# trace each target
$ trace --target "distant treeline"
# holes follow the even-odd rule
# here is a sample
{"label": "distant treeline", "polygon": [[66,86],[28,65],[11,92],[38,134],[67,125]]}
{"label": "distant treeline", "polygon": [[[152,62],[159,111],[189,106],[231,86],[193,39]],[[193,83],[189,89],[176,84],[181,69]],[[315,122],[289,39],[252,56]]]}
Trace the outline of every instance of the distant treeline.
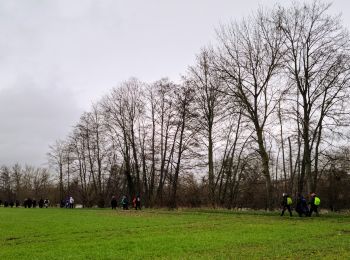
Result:
{"label": "distant treeline", "polygon": [[[36,200],[38,206],[41,198],[50,200],[50,206],[59,207],[61,202],[58,182],[48,173],[47,169],[27,166],[23,167],[18,164],[11,167],[2,166],[0,170],[0,206],[7,202],[9,207],[11,206],[16,207],[20,206],[24,207],[26,199]],[[232,208],[244,208],[259,209],[266,208],[265,183],[258,168],[253,167],[243,173],[245,177],[240,180],[240,187],[235,192],[233,199],[220,200],[216,205],[221,207]],[[350,176],[345,170],[333,170],[324,173],[319,181],[318,196],[322,198],[322,208],[336,211],[350,208]],[[178,205],[182,207],[205,207],[210,206],[211,201],[208,197],[208,182],[204,179],[196,181],[190,173],[189,175],[180,175],[177,200]],[[96,206],[98,202],[97,197],[92,195],[88,202],[84,202],[82,196],[78,181],[71,182],[69,186],[65,179],[63,193],[65,198],[70,195],[76,198],[75,202],[79,204],[84,203],[85,207]],[[117,187],[111,188],[106,193],[103,206],[108,207],[112,196],[116,196],[118,206],[121,206],[121,200],[126,191]],[[285,191],[286,181],[281,180],[273,180],[274,192],[273,202],[274,206],[278,206],[281,201],[281,194]],[[163,199],[163,205],[156,203],[152,206],[161,206],[166,207],[170,201],[169,194],[165,194]],[[147,206],[147,198],[141,198],[143,206]],[[291,194],[295,202],[296,200],[296,194]]]}
{"label": "distant treeline", "polygon": [[36,199],[38,202],[41,198],[45,199],[49,196],[54,198],[57,188],[57,185],[54,181],[53,176],[49,174],[49,170],[45,168],[38,168],[26,165],[24,167],[19,164],[16,164],[12,166],[2,166],[0,169],[0,199],[3,204],[6,200],[9,203],[18,201],[22,206],[26,198]]}

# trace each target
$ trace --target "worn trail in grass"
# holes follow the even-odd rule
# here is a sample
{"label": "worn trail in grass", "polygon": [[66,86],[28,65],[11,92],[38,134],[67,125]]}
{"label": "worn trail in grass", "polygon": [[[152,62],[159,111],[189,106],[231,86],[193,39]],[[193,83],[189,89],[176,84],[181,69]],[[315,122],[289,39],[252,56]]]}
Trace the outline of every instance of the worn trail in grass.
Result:
{"label": "worn trail in grass", "polygon": [[159,210],[127,211],[122,211],[82,209],[44,209],[0,208],[0,259],[75,259],[170,258],[280,258],[317,259],[321,258],[336,259],[350,259],[350,216],[344,215],[329,215],[316,218],[281,217],[271,213],[240,213],[229,211],[192,210],[174,211]]}

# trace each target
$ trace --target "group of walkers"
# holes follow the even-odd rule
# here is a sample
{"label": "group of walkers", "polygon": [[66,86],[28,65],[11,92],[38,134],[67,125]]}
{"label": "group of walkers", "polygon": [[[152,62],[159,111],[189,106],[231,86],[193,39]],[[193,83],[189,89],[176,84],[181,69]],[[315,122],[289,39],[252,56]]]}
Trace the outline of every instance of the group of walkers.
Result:
{"label": "group of walkers", "polygon": [[[22,205],[21,204],[19,200],[11,201],[13,200],[9,201],[5,200],[4,203],[0,198],[0,206],[4,205],[4,207],[18,207],[23,206],[25,208],[37,208],[35,207],[43,208],[47,208],[50,206],[50,202],[48,198],[44,199],[42,197],[39,201],[35,200],[37,199],[25,198]],[[74,208],[74,200],[72,196],[70,196],[66,198],[67,199],[61,201],[60,206],[62,208]]]}
{"label": "group of walkers", "polygon": [[61,208],[74,208],[74,198],[72,196],[68,196],[66,199],[62,199],[60,205]]}
{"label": "group of walkers", "polygon": [[[319,215],[318,211],[318,207],[319,207],[321,202],[320,198],[315,194],[317,193],[311,193],[309,203],[302,194],[298,194],[295,210],[301,218],[303,215],[307,217],[311,217],[312,213],[315,212],[317,216]],[[282,217],[287,209],[291,217],[292,215],[292,208],[291,208],[293,204],[292,198],[287,193],[283,193],[281,207],[282,205],[282,210],[281,215]]]}
{"label": "group of walkers", "polygon": [[1,199],[0,202],[0,207],[2,204],[4,204],[4,208],[5,207],[11,207],[11,208],[15,206],[15,207],[19,207],[20,205],[20,204],[19,200],[16,200],[15,202],[11,200],[12,201],[9,201],[5,200],[4,203],[2,201]]}
{"label": "group of walkers", "polygon": [[[37,206],[40,208],[48,208],[50,203],[48,199],[43,199],[41,198],[38,202],[34,199],[29,198],[25,198],[23,202],[23,207],[26,208],[36,208]],[[11,207],[11,208],[15,206],[16,208],[21,206],[19,205],[21,204],[19,200],[11,201],[13,200],[9,201],[5,200],[4,203],[4,207]],[[2,200],[0,200],[0,207],[2,204]]]}
{"label": "group of walkers", "polygon": [[[315,212],[317,216],[319,215],[318,208],[320,205],[321,200],[315,193],[311,193],[309,203],[302,194],[298,194],[296,204],[295,210],[301,218],[304,214],[304,216],[311,217],[313,212]],[[41,199],[37,202],[35,199],[27,198],[23,202],[23,207],[28,208],[36,208],[38,204],[39,208],[48,208],[50,203],[49,199]],[[283,215],[287,209],[291,217],[292,215],[292,209],[293,201],[291,197],[287,193],[283,193],[282,200],[281,204],[282,208],[281,216],[285,216]],[[65,199],[61,200],[60,207],[63,208],[74,208],[74,198],[71,196],[69,196]],[[141,210],[141,199],[139,195],[133,197],[132,202],[132,207],[136,210]],[[123,210],[129,210],[129,200],[127,195],[123,195],[120,202]],[[11,201],[4,201],[4,207],[20,207],[20,201],[15,199],[15,202]],[[118,202],[116,196],[113,196],[111,200],[111,205],[112,209],[116,209],[118,206]],[[3,204],[2,200],[0,200],[0,206]]]}
{"label": "group of walkers", "polygon": [[[134,197],[132,201],[132,205],[135,210],[141,210],[141,200],[140,195],[138,195]],[[128,210],[129,208],[129,201],[127,196],[125,194],[123,197],[122,195],[121,203],[123,210]],[[117,196],[113,196],[111,200],[111,205],[112,209],[116,209],[118,207],[118,203],[116,197]]]}

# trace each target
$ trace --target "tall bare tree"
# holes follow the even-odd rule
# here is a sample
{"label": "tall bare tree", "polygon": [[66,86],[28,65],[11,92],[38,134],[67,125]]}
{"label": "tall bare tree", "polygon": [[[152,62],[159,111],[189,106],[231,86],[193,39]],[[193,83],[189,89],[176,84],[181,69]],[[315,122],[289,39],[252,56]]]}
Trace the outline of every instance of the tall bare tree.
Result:
{"label": "tall bare tree", "polygon": [[195,66],[190,67],[189,76],[190,84],[193,85],[195,92],[195,99],[198,121],[201,127],[201,132],[205,139],[203,143],[207,146],[208,162],[208,167],[209,193],[208,195],[213,207],[215,206],[215,185],[214,158],[215,140],[218,135],[218,125],[224,115],[226,104],[225,96],[223,93],[223,83],[220,76],[214,68],[213,64],[214,54],[212,50],[207,49],[203,49],[201,53],[197,57],[197,62]]}
{"label": "tall bare tree", "polygon": [[65,142],[61,140],[57,140],[54,145],[50,146],[49,148],[50,150],[47,155],[48,156],[49,164],[58,172],[59,190],[60,196],[60,200],[63,200],[64,196],[64,189],[63,182],[64,174],[63,170],[64,164],[65,144]]}
{"label": "tall bare tree", "polygon": [[300,107],[297,111],[297,115],[300,119],[301,127],[301,133],[303,144],[301,170],[298,186],[299,193],[303,191],[306,179],[309,192],[317,190],[318,163],[322,139],[326,127],[342,126],[342,118],[346,113],[344,103],[348,96],[350,60],[349,51],[349,37],[347,32],[342,26],[338,17],[327,14],[330,4],[325,4],[319,1],[314,1],[309,4],[295,4],[289,8],[279,7],[276,24],[285,35],[286,59],[287,70],[295,88],[294,96],[301,95]]}
{"label": "tall bare tree", "polygon": [[178,182],[181,164],[182,156],[186,148],[185,141],[185,135],[186,129],[190,123],[192,118],[192,113],[190,110],[194,97],[194,89],[186,81],[182,86],[181,84],[177,90],[176,88],[176,94],[177,100],[176,98],[177,121],[177,128],[179,132],[178,139],[176,159],[175,164],[174,175],[172,179],[172,192],[170,200],[170,208],[177,208],[177,200],[176,195],[177,197]]}
{"label": "tall bare tree", "polygon": [[272,189],[269,162],[269,156],[265,144],[265,127],[269,117],[275,110],[277,97],[275,78],[280,66],[282,57],[281,48],[283,41],[280,30],[271,22],[266,14],[260,12],[248,21],[246,20],[241,23],[232,23],[226,26],[222,26],[218,34],[220,46],[218,57],[217,68],[220,72],[228,87],[227,95],[234,97],[234,105],[243,109],[243,115],[249,119],[255,131],[255,139],[261,159],[263,172],[266,184],[266,188],[267,208],[272,209]]}

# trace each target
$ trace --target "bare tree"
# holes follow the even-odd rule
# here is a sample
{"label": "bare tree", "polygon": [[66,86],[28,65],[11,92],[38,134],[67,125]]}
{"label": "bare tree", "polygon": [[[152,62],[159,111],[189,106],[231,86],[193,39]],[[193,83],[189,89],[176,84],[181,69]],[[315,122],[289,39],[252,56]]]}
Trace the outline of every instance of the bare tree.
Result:
{"label": "bare tree", "polygon": [[1,167],[0,172],[0,189],[4,191],[7,201],[12,200],[12,188],[11,177],[10,168],[4,165],[4,166]]}
{"label": "bare tree", "polygon": [[116,142],[116,146],[119,147],[124,159],[123,165],[124,171],[128,184],[129,195],[134,197],[135,193],[142,193],[142,186],[140,164],[140,150],[138,137],[140,118],[144,112],[143,91],[143,84],[136,79],[131,79],[123,83],[119,88],[113,89],[111,95],[107,96],[103,102],[102,105],[104,109],[105,119],[108,129],[111,134],[110,137]]}
{"label": "bare tree", "polygon": [[197,65],[190,67],[189,76],[190,84],[195,88],[195,101],[198,120],[198,122],[201,127],[201,132],[205,139],[203,143],[207,146],[208,162],[208,167],[209,193],[208,195],[213,207],[215,206],[215,185],[214,158],[215,140],[218,135],[218,125],[223,117],[225,112],[226,104],[225,96],[223,93],[223,83],[221,80],[220,76],[214,68],[213,65],[214,54],[212,50],[204,49],[197,57]]}
{"label": "bare tree", "polygon": [[272,209],[272,189],[269,165],[269,156],[265,144],[265,128],[268,118],[275,110],[278,98],[274,80],[279,69],[282,55],[281,48],[283,41],[281,33],[272,22],[269,21],[266,15],[261,12],[248,21],[244,21],[240,24],[234,23],[222,27],[218,34],[220,46],[216,67],[220,72],[228,87],[227,95],[234,97],[235,105],[243,109],[243,115],[249,119],[255,131],[255,139],[261,159],[263,172],[266,184],[266,188],[267,208]]}
{"label": "bare tree", "polygon": [[15,199],[20,199],[21,193],[22,171],[22,167],[19,165],[21,164],[16,163],[12,168],[12,176],[14,187]]}
{"label": "bare tree", "polygon": [[65,149],[65,145],[64,141],[60,140],[57,140],[55,144],[49,147],[50,151],[47,154],[50,166],[54,167],[54,169],[58,172],[60,200],[64,199],[63,175],[64,157]]}
{"label": "bare tree", "polygon": [[287,51],[286,62],[288,73],[296,92],[300,95],[300,109],[296,111],[301,123],[301,133],[303,144],[301,170],[298,187],[300,193],[304,191],[305,177],[308,185],[308,191],[315,191],[317,187],[318,169],[318,160],[325,128],[344,125],[341,118],[345,115],[344,102],[348,97],[349,75],[349,35],[341,25],[339,18],[326,14],[331,4],[324,4],[316,0],[310,4],[294,4],[290,9],[280,7],[276,22],[286,38],[285,45]]}
{"label": "bare tree", "polygon": [[174,89],[178,89],[178,86],[166,79],[157,82],[153,85],[156,89],[156,92],[158,103],[155,110],[156,112],[156,122],[158,122],[158,149],[160,162],[159,163],[159,172],[157,189],[156,194],[156,198],[159,202],[158,203],[163,206],[163,197],[165,181],[169,176],[169,170],[173,159],[177,137],[179,132],[179,125],[176,121],[176,98]]}
{"label": "bare tree", "polygon": [[176,199],[178,184],[178,180],[180,171],[182,155],[186,147],[184,144],[185,136],[185,131],[190,123],[192,117],[192,113],[190,111],[190,106],[193,101],[194,95],[194,89],[186,82],[176,90],[176,94],[177,98],[176,101],[177,119],[178,123],[177,124],[179,132],[178,139],[176,159],[176,163],[174,171],[174,175],[172,181],[172,192],[170,200],[170,208],[177,208],[177,199]]}

